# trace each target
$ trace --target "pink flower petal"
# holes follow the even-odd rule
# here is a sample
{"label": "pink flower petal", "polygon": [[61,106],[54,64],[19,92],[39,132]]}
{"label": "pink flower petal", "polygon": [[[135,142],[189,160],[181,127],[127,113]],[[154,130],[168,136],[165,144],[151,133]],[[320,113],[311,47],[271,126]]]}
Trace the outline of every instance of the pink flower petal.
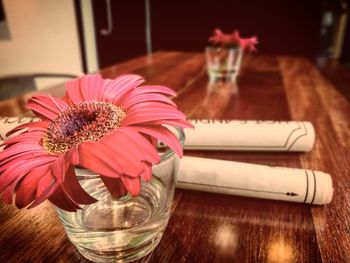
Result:
{"label": "pink flower petal", "polygon": [[37,96],[32,96],[29,100],[29,101],[34,102],[39,105],[48,109],[56,113],[59,113],[67,109],[68,105],[62,100],[60,98],[54,97],[50,95],[35,95]]}
{"label": "pink flower petal", "polygon": [[222,31],[218,28],[215,28],[214,33],[215,35],[219,36],[223,36],[224,35]]}
{"label": "pink flower petal", "polygon": [[178,116],[184,117],[184,114],[171,104],[168,104],[157,101],[152,101],[148,100],[150,101],[143,101],[133,105],[129,110],[128,108],[127,114],[130,115],[134,113],[135,112],[137,112],[145,110],[157,110],[161,111],[166,110],[171,111]]}
{"label": "pink flower petal", "polygon": [[240,45],[240,42],[241,40],[239,31],[234,31],[231,35],[231,40],[232,42],[237,44]]}
{"label": "pink flower petal", "polygon": [[152,165],[150,163],[144,162],[143,161],[144,165],[144,171],[141,175],[141,178],[147,182],[150,181],[150,180],[152,176]]}
{"label": "pink flower petal", "polygon": [[70,161],[71,164],[77,166],[79,164],[79,160],[78,145],[75,146],[69,150],[69,151],[66,155],[67,161]]}
{"label": "pink flower petal", "polygon": [[56,181],[54,177],[52,176],[50,172],[48,173],[42,177],[38,184],[35,200],[28,208],[32,208],[40,204],[50,197],[56,190],[60,185],[60,183]]}
{"label": "pink flower petal", "polygon": [[[121,173],[126,173],[130,175],[137,176],[142,172],[142,166],[137,164],[138,163],[133,160],[132,155],[129,159],[125,157],[124,149],[119,148],[116,142],[109,142],[109,144],[92,142],[86,142],[79,145],[80,160],[80,165],[97,173],[102,174],[105,176],[114,177],[118,178]],[[114,157],[118,156],[118,158]]]}
{"label": "pink flower petal", "polygon": [[127,117],[122,121],[122,126],[136,125],[141,123],[154,121],[167,119],[172,120],[181,119],[185,120],[186,119],[184,114],[176,109],[167,105],[160,103],[155,103],[155,102],[151,104],[147,103],[141,103],[136,106],[136,105],[127,113]]}
{"label": "pink flower petal", "polygon": [[240,41],[241,46],[244,50],[249,51],[257,51],[255,46],[258,42],[256,37],[253,37],[249,38],[241,38]]}
{"label": "pink flower petal", "polygon": [[70,105],[75,104],[77,104],[84,101],[84,98],[81,91],[80,86],[80,78],[77,79],[66,81],[66,94],[64,98]]}
{"label": "pink flower petal", "polygon": [[176,91],[165,86],[155,85],[144,85],[137,88],[137,91],[143,93],[159,93],[164,95],[176,97]]}
{"label": "pink flower petal", "polygon": [[32,202],[34,201],[36,194],[37,187],[40,180],[42,178],[48,173],[49,173],[49,165],[45,165],[34,169],[26,175],[24,179],[20,183],[16,193],[16,205],[18,208],[22,208],[28,205]]}
{"label": "pink flower petal", "polygon": [[104,93],[104,89],[103,87],[106,81],[102,79],[102,77],[98,74],[93,74],[89,75],[85,75],[77,79],[71,80],[67,82],[66,87],[66,94],[64,98],[70,105],[74,104],[78,104],[85,101],[100,101]]}
{"label": "pink flower petal", "polygon": [[[26,142],[24,143],[13,145],[9,148],[0,152],[0,160],[5,161],[9,158],[13,156],[16,156],[20,154],[27,153],[32,153],[43,152],[43,148],[39,145],[34,144],[30,142]],[[0,167],[0,172],[7,168],[2,165]]]}
{"label": "pink flower petal", "polygon": [[124,103],[121,103],[120,106],[127,111],[133,106],[134,106],[140,103],[144,103],[145,101],[156,102],[160,102],[171,105],[172,106],[176,108],[177,107],[175,103],[170,99],[169,98],[164,96],[164,95],[148,93],[149,94],[143,94],[135,96],[131,98]]}
{"label": "pink flower petal", "polygon": [[40,131],[34,131],[29,133],[27,132],[25,132],[13,137],[9,138],[1,144],[1,146],[18,143],[23,142],[39,142],[45,135],[46,134]]}
{"label": "pink flower petal", "polygon": [[47,153],[42,151],[33,151],[29,152],[25,152],[14,155],[8,158],[4,159],[0,161],[0,172],[4,171],[9,167],[13,165],[20,160],[25,160],[36,159],[42,157],[46,157],[47,155]]}
{"label": "pink flower petal", "polygon": [[121,179],[119,178],[113,178],[101,175],[100,177],[108,190],[111,194],[113,196],[117,198],[126,195],[128,192],[126,188],[125,188]]}
{"label": "pink flower petal", "polygon": [[58,182],[62,182],[65,180],[65,176],[70,164],[70,161],[65,159],[67,154],[62,154],[57,157],[56,157],[55,161],[51,163],[51,172]]}
{"label": "pink flower petal", "polygon": [[10,203],[11,205],[12,201],[13,189],[11,187],[7,187],[2,193],[2,199],[4,203],[9,205]]}
{"label": "pink flower petal", "polygon": [[20,178],[29,172],[37,167],[48,164],[54,161],[55,158],[46,156],[46,157],[37,158],[20,160],[17,162],[13,162],[11,166],[7,167],[7,169],[3,172],[2,173],[0,179],[0,191],[1,193],[4,189],[6,187],[18,178]]}
{"label": "pink flower petal", "polygon": [[121,176],[121,179],[125,187],[132,196],[136,196],[139,194],[141,186],[140,178],[138,177],[134,178],[126,176]]}
{"label": "pink flower petal", "polygon": [[125,74],[127,75],[122,75],[109,82],[105,85],[104,90],[103,100],[110,101],[114,103],[114,104],[118,104],[119,102],[125,94],[134,89],[140,85],[144,82],[144,80],[141,76],[133,74]]}
{"label": "pink flower petal", "polygon": [[52,195],[48,198],[50,201],[52,203],[57,207],[64,210],[71,212],[75,212],[79,209],[81,209],[81,207],[69,198],[62,186],[61,184]]}
{"label": "pink flower petal", "polygon": [[32,96],[34,97],[30,98],[26,106],[28,108],[35,112],[37,116],[44,120],[47,119],[51,120],[55,118],[60,112],[67,108],[68,105],[63,101],[61,99],[52,97],[53,96]]}
{"label": "pink flower petal", "polygon": [[126,152],[129,159],[135,159],[140,161],[145,160],[152,163],[159,163],[160,159],[158,153],[153,145],[136,131],[128,127],[122,127],[117,130],[113,133],[103,139],[107,143],[112,140],[116,146]]}
{"label": "pink flower petal", "polygon": [[[32,139],[30,136],[30,132],[27,137],[27,135],[23,136],[21,136],[17,139],[19,135],[8,139],[0,145],[1,146],[5,146],[3,150],[1,151],[0,152],[0,172],[1,170],[1,164],[7,162],[8,159],[12,156],[16,157],[17,156],[27,152],[31,152],[35,153],[40,152],[44,152],[48,155],[44,148],[40,145],[41,137],[34,134]],[[23,138],[23,140],[20,139]]]}
{"label": "pink flower petal", "polygon": [[101,97],[104,93],[105,92],[103,88],[104,82],[103,78],[98,74],[95,74],[91,75],[86,75],[80,78],[80,90],[84,101],[97,101],[101,100]]}
{"label": "pink flower petal", "polygon": [[60,184],[60,182],[56,179],[52,173],[52,168],[50,165],[47,173],[39,180],[38,185],[36,191],[36,197],[39,197],[46,193],[47,193],[48,189],[54,184]]}
{"label": "pink flower petal", "polygon": [[23,177],[27,176],[28,171],[26,170],[23,172],[18,174],[11,183],[4,191],[3,194],[3,198],[4,202],[8,204],[12,202],[12,197],[14,193],[17,186],[22,179]]}
{"label": "pink flower petal", "polygon": [[71,165],[67,171],[64,182],[63,181],[63,186],[66,192],[70,198],[72,200],[76,203],[81,204],[91,204],[97,201],[96,199],[91,196],[83,189],[79,183],[73,167]]}
{"label": "pink flower petal", "polygon": [[188,128],[194,128],[194,126],[189,122],[183,119],[177,120],[170,120],[166,119],[164,120],[157,120],[149,122],[145,122],[141,124],[144,125],[167,125],[175,127]]}
{"label": "pink flower petal", "polygon": [[132,106],[127,112],[129,114],[139,111],[143,109],[147,110],[156,109],[160,111],[165,110],[171,110],[179,116],[184,116],[184,114],[178,110],[176,106],[175,107],[173,103],[164,103],[156,100],[152,101],[153,100],[146,100],[148,101],[143,101],[138,103],[138,104]]}
{"label": "pink flower petal", "polygon": [[217,29],[214,29],[213,35],[209,38],[209,41],[215,43],[213,44],[218,44],[223,43],[225,38],[227,35],[222,32],[219,28],[215,28]]}
{"label": "pink flower petal", "polygon": [[178,139],[170,130],[165,127],[159,126],[133,126],[133,128],[139,131],[139,132],[147,134],[152,136],[158,139],[167,145],[181,158],[182,158],[183,154],[182,147]]}
{"label": "pink flower petal", "polygon": [[9,136],[16,132],[26,128],[31,129],[29,128],[34,128],[38,127],[47,129],[46,128],[48,127],[48,122],[46,121],[39,121],[37,122],[30,122],[22,124],[16,127],[8,132],[7,132],[6,136]]}
{"label": "pink flower petal", "polygon": [[163,86],[141,86],[131,91],[124,96],[119,102],[121,104],[122,104],[136,96],[147,94],[158,94],[170,96],[176,96],[176,92],[173,90],[167,87]]}

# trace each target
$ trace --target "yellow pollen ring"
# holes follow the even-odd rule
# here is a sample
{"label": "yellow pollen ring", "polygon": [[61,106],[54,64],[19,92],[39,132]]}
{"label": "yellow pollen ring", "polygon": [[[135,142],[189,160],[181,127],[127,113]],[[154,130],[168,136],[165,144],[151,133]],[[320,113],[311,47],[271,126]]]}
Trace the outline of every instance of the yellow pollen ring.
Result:
{"label": "yellow pollen ring", "polygon": [[97,141],[112,131],[121,126],[121,123],[126,116],[125,111],[119,107],[110,103],[104,102],[98,102],[93,101],[89,102],[83,102],[68,108],[59,114],[58,114],[56,118],[50,122],[45,136],[43,139],[43,146],[47,152],[55,154],[61,154],[67,151],[76,145],[85,141]]}

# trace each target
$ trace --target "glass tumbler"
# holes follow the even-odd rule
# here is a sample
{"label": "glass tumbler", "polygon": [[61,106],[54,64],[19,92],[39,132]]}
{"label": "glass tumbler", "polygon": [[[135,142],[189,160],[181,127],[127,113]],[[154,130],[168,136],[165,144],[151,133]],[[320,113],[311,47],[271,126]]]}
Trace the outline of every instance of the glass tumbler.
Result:
{"label": "glass tumbler", "polygon": [[[78,179],[81,185],[88,193],[99,201],[90,205],[83,205],[81,210],[74,212],[68,212],[57,208],[57,212],[69,239],[83,256],[88,259],[95,262],[126,262],[138,259],[150,253],[158,244],[166,228],[170,216],[171,204],[174,196],[176,176],[179,164],[179,159],[171,149],[162,147],[157,148],[161,158],[161,162],[152,168],[152,179],[148,182],[141,182],[141,191],[139,195],[135,197],[128,195],[118,198],[113,197],[107,190],[99,176],[88,170],[80,169],[76,169]],[[181,129],[177,129],[173,132],[176,133],[183,146],[184,140],[184,134]]]}

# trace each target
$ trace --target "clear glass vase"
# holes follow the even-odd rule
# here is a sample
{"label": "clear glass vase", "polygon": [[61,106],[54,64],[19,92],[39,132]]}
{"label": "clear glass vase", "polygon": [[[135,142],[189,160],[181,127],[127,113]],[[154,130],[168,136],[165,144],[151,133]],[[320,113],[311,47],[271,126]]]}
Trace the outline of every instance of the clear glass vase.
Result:
{"label": "clear glass vase", "polygon": [[211,47],[207,47],[205,51],[206,55],[207,66],[209,78],[210,83],[223,82],[234,82],[235,84],[240,68],[243,55],[243,50],[240,48]]}
{"label": "clear glass vase", "polygon": [[[176,176],[178,170],[179,160],[172,150],[167,148],[162,151],[162,147],[159,148],[161,161],[158,165],[154,165],[152,171],[152,179],[148,182],[141,182],[141,191],[139,195],[135,197],[128,195],[118,198],[111,196],[98,175],[86,170],[80,169],[76,169],[77,174],[79,181],[82,186],[88,193],[99,201],[90,205],[82,206],[82,210],[75,212],[68,212],[57,208],[58,215],[65,228],[68,237],[82,255],[89,260],[96,262],[126,262],[138,259],[150,253],[158,244],[163,234],[169,220],[172,200],[174,195]],[[184,135],[182,129],[176,129],[182,145],[184,141]]]}

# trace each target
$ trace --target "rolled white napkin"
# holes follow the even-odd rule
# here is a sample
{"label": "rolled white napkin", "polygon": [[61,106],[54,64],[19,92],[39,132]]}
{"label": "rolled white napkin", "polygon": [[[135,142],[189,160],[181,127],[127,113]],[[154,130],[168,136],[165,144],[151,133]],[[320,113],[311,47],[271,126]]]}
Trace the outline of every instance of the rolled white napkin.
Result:
{"label": "rolled white napkin", "polygon": [[313,147],[315,140],[315,132],[313,126],[310,122],[288,121],[257,121],[223,120],[192,120],[191,122],[195,127],[195,129],[185,129],[186,140],[184,148],[190,150],[221,150],[254,151],[298,151],[303,152],[310,151]]}
{"label": "rolled white napkin", "polygon": [[[227,120],[192,120],[191,123],[195,126],[195,130],[189,129],[185,130],[186,139],[184,148],[191,150],[233,150],[256,151],[310,151],[314,145],[315,135],[313,125],[309,122],[277,121],[249,121]],[[26,122],[38,121],[40,119],[33,117],[0,117],[0,141],[6,139],[6,133],[15,127]]]}
{"label": "rolled white napkin", "polygon": [[[307,203],[314,204],[326,204],[331,201],[333,194],[332,180],[329,174],[317,171],[277,167],[273,167],[236,162],[201,158],[189,157],[185,157],[181,160],[178,174],[177,187],[181,188],[236,195]],[[0,117],[0,141],[6,139],[6,133],[15,127],[21,124],[33,121],[38,121],[38,118],[30,117]],[[311,123],[300,123],[296,126],[294,121],[283,124],[261,124],[265,126],[271,125],[270,128],[278,125],[300,127],[305,127],[304,132],[298,135],[301,138],[307,129],[313,134],[307,141],[311,150],[314,138],[314,131]],[[205,133],[218,137],[223,134],[228,133],[226,125],[226,131],[221,131],[220,126],[221,122],[215,122],[215,125],[206,126],[200,125],[200,129],[206,127]],[[294,144],[292,149],[296,149],[294,145],[300,145],[298,149],[302,146],[293,132],[289,137],[293,137]],[[273,140],[273,136],[268,137],[266,132],[269,128],[257,128],[264,136]],[[253,127],[258,125],[257,122],[248,121],[247,127]],[[231,121],[227,124],[233,123],[232,127],[242,125],[237,123],[242,121]],[[245,130],[251,134],[255,132],[248,129]],[[236,134],[231,135],[233,142]],[[206,147],[213,146],[207,143]],[[242,139],[245,135],[241,133]],[[286,129],[279,127],[282,130]]]}
{"label": "rolled white napkin", "polygon": [[333,190],[331,175],[318,171],[278,167],[274,167],[237,162],[212,159],[191,157],[184,156],[180,163],[176,186],[179,188],[235,195],[296,202],[321,205],[330,203],[333,196]]}

